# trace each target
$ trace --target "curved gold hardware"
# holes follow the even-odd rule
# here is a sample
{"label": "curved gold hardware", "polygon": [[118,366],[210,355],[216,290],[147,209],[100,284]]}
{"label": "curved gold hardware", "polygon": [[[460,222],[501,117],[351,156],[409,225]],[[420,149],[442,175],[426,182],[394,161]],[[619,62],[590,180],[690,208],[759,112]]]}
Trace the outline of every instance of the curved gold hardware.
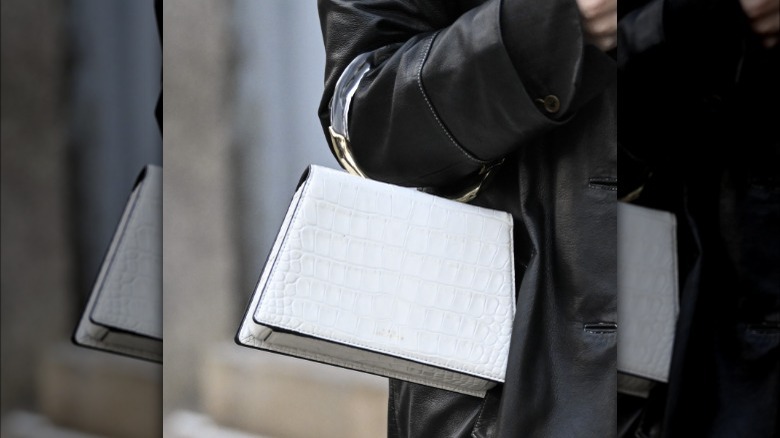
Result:
{"label": "curved gold hardware", "polygon": [[[331,126],[329,129],[331,140],[331,149],[335,157],[339,163],[348,173],[365,178],[369,178],[359,167],[353,157],[349,143],[345,136],[338,133]],[[504,161],[503,159],[498,162],[483,166],[479,171],[480,179],[476,184],[453,194],[441,194],[437,192],[429,192],[455,201],[467,203],[474,199],[482,188],[490,176],[494,168],[498,167]]]}
{"label": "curved gold hardware", "polygon": [[367,178],[364,172],[361,171],[356,163],[350,149],[348,140],[342,135],[336,132],[333,127],[329,127],[329,131],[332,139],[331,146],[332,152],[339,163],[348,173],[365,178]]}

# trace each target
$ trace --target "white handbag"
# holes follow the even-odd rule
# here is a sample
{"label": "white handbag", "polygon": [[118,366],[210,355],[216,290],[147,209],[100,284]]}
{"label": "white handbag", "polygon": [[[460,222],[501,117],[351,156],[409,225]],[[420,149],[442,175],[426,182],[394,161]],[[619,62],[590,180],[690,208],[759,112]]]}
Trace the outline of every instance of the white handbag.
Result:
{"label": "white handbag", "polygon": [[452,201],[415,190],[374,181],[319,166],[310,166],[298,187],[236,336],[237,344],[482,397],[489,388],[504,380],[515,306],[512,216],[507,213]]}
{"label": "white handbag", "polygon": [[[672,213],[619,202],[618,207],[618,312],[619,322],[617,363],[618,373],[650,381],[667,382],[675,335],[677,316],[679,310],[676,232],[676,220]],[[646,393],[647,382],[619,376],[619,391],[639,395]]]}
{"label": "white handbag", "polygon": [[73,335],[73,342],[79,345],[162,363],[162,168],[151,165],[145,167],[138,178],[127,203],[98,275],[96,282],[80,321]]}

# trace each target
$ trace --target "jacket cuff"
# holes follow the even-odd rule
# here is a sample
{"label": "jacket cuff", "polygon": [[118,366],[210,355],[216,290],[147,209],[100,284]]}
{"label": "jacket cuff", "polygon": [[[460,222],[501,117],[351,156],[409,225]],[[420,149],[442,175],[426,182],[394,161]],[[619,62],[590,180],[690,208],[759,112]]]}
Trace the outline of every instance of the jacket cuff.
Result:
{"label": "jacket cuff", "polygon": [[549,95],[557,95],[561,101],[561,109],[558,114],[565,114],[571,109],[575,84],[580,73],[579,67],[583,56],[584,40],[579,10],[574,0],[548,0],[544,1],[526,0],[503,0],[501,4],[501,16],[500,23],[505,45],[515,69],[530,97],[537,99]]}
{"label": "jacket cuff", "polygon": [[[495,0],[469,11],[435,37],[421,72],[422,91],[455,142],[481,160],[494,161],[508,154],[521,145],[527,145],[541,134],[565,122],[574,110],[575,90],[579,82],[583,43],[578,12],[574,1],[548,0],[541,2]],[[453,92],[450,86],[453,77],[459,77],[454,83],[467,84],[476,92]]]}

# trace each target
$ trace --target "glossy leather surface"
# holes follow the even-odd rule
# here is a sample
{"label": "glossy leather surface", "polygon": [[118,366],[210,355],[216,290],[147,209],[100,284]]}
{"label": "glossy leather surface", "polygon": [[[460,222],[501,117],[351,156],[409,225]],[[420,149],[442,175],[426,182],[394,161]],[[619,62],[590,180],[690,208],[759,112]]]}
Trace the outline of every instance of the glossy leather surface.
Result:
{"label": "glossy leather surface", "polygon": [[[680,277],[680,307],[668,384],[658,384],[644,403],[625,403],[626,436],[671,437],[780,437],[780,391],[780,269],[780,188],[780,137],[776,121],[780,119],[780,45],[766,50],[751,29],[738,0],[629,0],[618,3],[619,23],[620,145],[649,176],[638,182],[645,187],[636,202],[648,207],[673,212],[678,220],[678,257]],[[631,171],[621,158],[620,171]]]}

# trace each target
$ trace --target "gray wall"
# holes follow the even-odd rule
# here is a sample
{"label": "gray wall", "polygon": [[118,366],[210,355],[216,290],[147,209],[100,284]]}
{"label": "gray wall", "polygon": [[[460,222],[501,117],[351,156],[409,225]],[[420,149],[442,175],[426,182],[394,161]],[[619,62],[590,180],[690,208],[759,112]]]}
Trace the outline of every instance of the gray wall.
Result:
{"label": "gray wall", "polygon": [[164,78],[165,96],[164,117],[166,178],[164,192],[164,308],[165,348],[164,401],[165,411],[200,408],[199,378],[208,350],[221,342],[231,341],[302,170],[311,162],[335,167],[316,115],[323,82],[324,54],[315,1],[207,1],[167,0],[164,5],[165,53]]}
{"label": "gray wall", "polygon": [[135,1],[117,0],[72,0],[67,12],[69,44],[68,93],[70,97],[68,116],[73,210],[78,219],[73,222],[73,236],[78,259],[77,288],[84,303],[88,294],[137,174],[146,163],[162,164],[161,134],[154,118],[154,110],[161,87],[161,50],[152,0]]}
{"label": "gray wall", "polygon": [[229,102],[230,91],[229,2],[217,1],[168,0],[164,4],[164,35],[165,45],[164,68],[164,156],[165,166],[163,227],[164,345],[163,406],[166,413],[174,409],[195,409],[199,407],[198,374],[208,348],[216,342],[230,340],[236,307],[236,247],[232,225],[236,214],[232,211],[234,192],[232,182],[230,124],[232,113]]}
{"label": "gray wall", "polygon": [[54,390],[41,378],[74,351],[81,358],[106,358],[69,345],[70,338],[137,173],[145,163],[161,163],[161,137],[152,113],[160,88],[160,49],[152,1],[98,0],[75,0],[68,2],[49,0],[2,0],[2,238],[1,276],[2,280],[2,414],[14,409],[36,410],[66,402],[77,407],[79,396],[72,392],[47,398]]}
{"label": "gray wall", "polygon": [[3,243],[0,258],[0,306],[2,326],[2,360],[1,375],[2,413],[14,408],[31,408],[35,405],[34,386],[35,365],[43,348],[68,336],[76,306],[74,300],[72,246],[67,232],[70,225],[67,178],[67,161],[65,111],[66,82],[64,78],[66,33],[62,2],[51,0],[3,0],[1,13],[2,57],[0,61],[2,108],[0,136],[2,192],[0,200],[0,239]]}

